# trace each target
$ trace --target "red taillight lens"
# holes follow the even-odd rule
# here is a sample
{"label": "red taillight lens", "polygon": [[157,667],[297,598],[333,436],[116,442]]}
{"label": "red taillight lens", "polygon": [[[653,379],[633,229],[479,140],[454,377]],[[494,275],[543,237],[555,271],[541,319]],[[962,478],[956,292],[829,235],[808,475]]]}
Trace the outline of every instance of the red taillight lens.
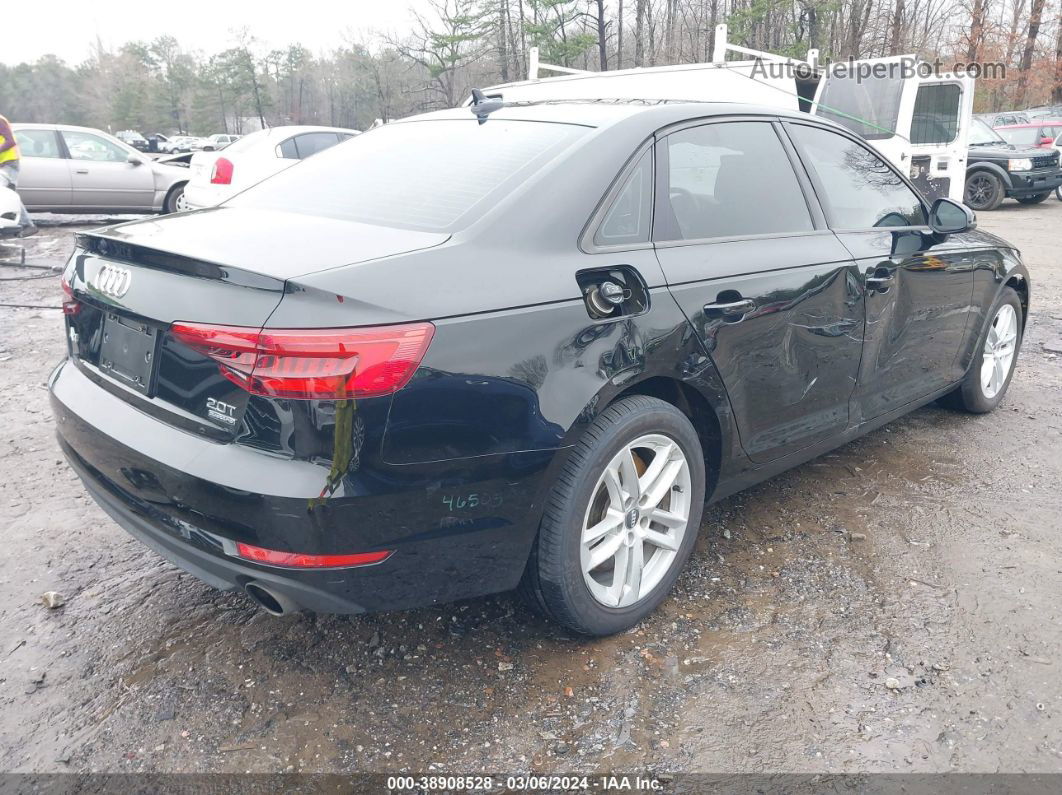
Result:
{"label": "red taillight lens", "polygon": [[247,560],[270,565],[294,568],[322,568],[351,567],[371,565],[384,561],[394,552],[391,550],[352,554],[338,554],[316,555],[277,551],[238,542],[236,546],[238,556]]}
{"label": "red taillight lens", "polygon": [[294,399],[335,399],[375,397],[393,393],[405,385],[419,365],[432,339],[435,327],[430,323],[356,329],[262,330],[236,327],[178,323],[171,326],[171,333],[181,342],[219,362],[222,375],[253,394]]}
{"label": "red taillight lens", "polygon": [[214,163],[210,179],[211,184],[230,185],[232,179],[234,167],[231,161],[220,156]]}
{"label": "red taillight lens", "polygon": [[65,315],[76,315],[79,311],[81,306],[75,296],[71,286],[64,275],[61,278],[61,288],[64,295],[62,302],[62,310]]}

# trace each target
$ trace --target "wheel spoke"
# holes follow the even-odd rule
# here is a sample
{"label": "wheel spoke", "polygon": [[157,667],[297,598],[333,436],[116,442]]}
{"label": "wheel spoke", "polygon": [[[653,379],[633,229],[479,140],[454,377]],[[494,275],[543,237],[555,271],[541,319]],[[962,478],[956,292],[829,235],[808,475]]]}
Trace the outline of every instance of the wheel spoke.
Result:
{"label": "wheel spoke", "polygon": [[615,530],[622,528],[624,517],[623,513],[616,510],[610,506],[606,511],[604,518],[596,524],[583,530],[582,541],[584,545],[592,545],[608,533]]}
{"label": "wheel spoke", "polygon": [[646,509],[657,506],[674,485],[676,480],[684,465],[684,460],[680,458],[667,461],[653,481],[648,485],[643,492],[641,503]]}
{"label": "wheel spoke", "polygon": [[981,379],[982,387],[986,393],[991,390],[991,380],[994,369],[994,359],[989,355],[984,356],[981,372]]}
{"label": "wheel spoke", "polygon": [[633,451],[629,447],[621,455],[619,469],[620,480],[624,487],[624,490],[632,502],[637,502],[641,495],[641,489],[637,470],[633,456]]}
{"label": "wheel spoke", "polygon": [[994,363],[993,378],[993,388],[995,392],[998,392],[1002,385],[1005,379],[1004,364],[1002,358],[997,358]]}
{"label": "wheel spoke", "polygon": [[613,572],[613,578],[611,586],[607,589],[607,600],[613,606],[619,606],[622,602],[628,569],[630,548],[625,545],[621,545],[615,557],[615,564]]}
{"label": "wheel spoke", "polygon": [[653,530],[646,530],[644,540],[659,548],[672,551],[676,551],[679,546],[679,541],[667,534]]}
{"label": "wheel spoke", "polygon": [[676,513],[660,508],[655,508],[649,515],[650,521],[660,524],[668,528],[679,528],[684,526],[687,522],[687,518]]}
{"label": "wheel spoke", "polygon": [[592,571],[613,557],[617,557],[617,567],[619,566],[619,562],[617,554],[623,547],[624,534],[620,533],[616,533],[600,542],[597,546],[590,550],[589,562],[587,570]]}
{"label": "wheel spoke", "polygon": [[626,574],[624,586],[624,597],[620,604],[636,602],[640,596],[642,575],[644,564],[644,547],[642,542],[639,538],[629,549],[627,560]]}

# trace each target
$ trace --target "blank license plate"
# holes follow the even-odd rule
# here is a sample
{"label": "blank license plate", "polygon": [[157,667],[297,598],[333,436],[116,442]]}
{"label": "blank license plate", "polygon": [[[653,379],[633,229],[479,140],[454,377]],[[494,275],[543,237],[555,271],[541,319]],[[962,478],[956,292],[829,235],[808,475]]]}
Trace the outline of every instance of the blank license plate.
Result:
{"label": "blank license plate", "polygon": [[152,327],[108,312],[103,320],[103,338],[100,350],[100,369],[109,376],[129,387],[146,395],[151,393],[156,353],[157,333]]}

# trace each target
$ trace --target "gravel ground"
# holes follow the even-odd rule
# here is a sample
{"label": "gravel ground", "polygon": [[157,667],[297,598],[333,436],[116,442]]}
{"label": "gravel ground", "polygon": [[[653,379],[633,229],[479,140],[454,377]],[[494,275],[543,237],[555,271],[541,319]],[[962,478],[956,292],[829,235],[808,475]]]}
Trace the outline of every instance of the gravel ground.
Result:
{"label": "gravel ground", "polygon": [[[0,282],[0,520],[7,546],[0,568],[0,771],[431,772],[768,772],[1062,772],[1062,405],[1062,263],[1062,203],[1053,199],[1032,208],[1009,202],[980,223],[1021,246],[1034,281],[1034,308],[1016,375],[1004,404],[992,415],[972,418],[932,406],[708,510],[697,550],[670,601],[632,632],[604,640],[577,639],[537,619],[510,595],[384,616],[271,618],[241,596],[216,592],[150,553],[116,526],[87,497],[58,452],[46,399],[45,378],[64,350],[58,312],[3,304],[59,305],[57,279]],[[34,260],[64,260],[76,231],[107,219],[51,219],[29,245]],[[49,610],[40,599],[47,590],[64,594],[65,605]],[[3,267],[2,278],[30,273]]]}

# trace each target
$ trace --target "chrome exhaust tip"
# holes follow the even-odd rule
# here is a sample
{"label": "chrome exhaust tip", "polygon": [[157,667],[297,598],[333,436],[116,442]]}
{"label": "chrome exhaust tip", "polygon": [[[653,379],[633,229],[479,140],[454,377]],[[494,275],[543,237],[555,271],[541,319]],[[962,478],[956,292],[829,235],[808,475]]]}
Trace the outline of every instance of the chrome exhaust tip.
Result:
{"label": "chrome exhaust tip", "polygon": [[256,581],[250,581],[244,587],[245,592],[251,600],[264,610],[274,616],[282,616],[297,612],[299,608],[291,599],[271,589]]}

